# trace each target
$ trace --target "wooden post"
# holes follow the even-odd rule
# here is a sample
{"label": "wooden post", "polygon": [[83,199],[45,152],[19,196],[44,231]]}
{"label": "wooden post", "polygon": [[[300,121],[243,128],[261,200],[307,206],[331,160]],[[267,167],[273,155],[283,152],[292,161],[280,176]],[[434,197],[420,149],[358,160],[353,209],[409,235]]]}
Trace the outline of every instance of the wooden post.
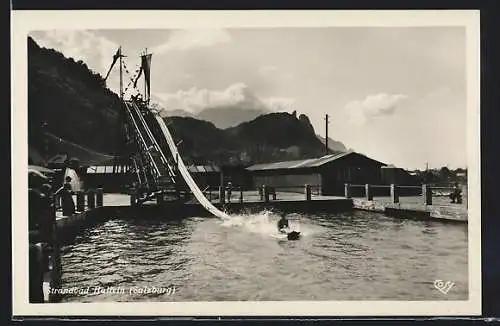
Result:
{"label": "wooden post", "polygon": [[350,199],[352,197],[351,192],[351,187],[349,183],[345,183],[345,188],[344,190],[345,194],[345,198]]}
{"label": "wooden post", "polygon": [[164,194],[162,193],[156,195],[156,200],[158,205],[162,205],[164,202]]}
{"label": "wooden post", "polygon": [[76,209],[77,211],[81,212],[85,211],[85,196],[84,192],[78,191],[76,194],[77,198],[77,202]]}
{"label": "wooden post", "polygon": [[[70,216],[75,213],[69,209],[69,205],[66,205],[65,203],[65,199],[62,197],[59,198],[60,202],[60,206],[62,209],[63,216]],[[72,196],[66,200],[70,201],[69,200],[73,201],[73,197]]]}
{"label": "wooden post", "polygon": [[366,200],[371,201],[373,200],[373,193],[372,195],[370,184],[365,184],[365,194]]}
{"label": "wooden post", "polygon": [[44,207],[38,212],[39,216],[39,223],[38,228],[41,238],[41,242],[45,242],[51,244],[53,243],[53,225],[54,227],[53,221],[54,217],[53,216],[53,210],[49,201],[48,205],[44,205]]}
{"label": "wooden post", "polygon": [[43,284],[43,271],[44,269],[41,263],[41,251],[40,247],[35,244],[29,244],[29,303],[44,303]]}
{"label": "wooden post", "polygon": [[225,203],[225,195],[224,178],[224,174],[222,168],[218,168],[220,169],[220,178],[219,195],[219,202],[223,204]]}
{"label": "wooden post", "polygon": [[97,188],[96,193],[96,207],[102,207],[103,205],[103,188]]}
{"label": "wooden post", "polygon": [[223,204],[224,202],[225,204],[225,191],[223,185],[219,186],[219,202]]}
{"label": "wooden post", "polygon": [[311,200],[311,186],[308,184],[305,185],[305,190],[306,200],[309,201]]}
{"label": "wooden post", "polygon": [[130,206],[132,207],[136,206],[137,202],[137,194],[135,190],[133,190],[130,195]]}
{"label": "wooden post", "polygon": [[94,209],[95,207],[95,191],[93,189],[89,189],[87,192],[87,198],[88,208],[90,209]]}
{"label": "wooden post", "polygon": [[390,186],[391,202],[394,203],[399,203],[399,195],[398,188],[396,184],[391,184]]}
{"label": "wooden post", "polygon": [[468,208],[468,195],[467,190],[468,190],[466,185],[465,185],[463,186],[462,187],[462,200],[465,200],[465,206],[467,210]]}
{"label": "wooden post", "polygon": [[432,205],[432,190],[430,186],[426,184],[423,184],[422,187],[422,194],[424,202],[424,205]]}
{"label": "wooden post", "polygon": [[264,202],[269,202],[269,190],[267,185],[263,185],[262,188],[262,190],[264,198]]}

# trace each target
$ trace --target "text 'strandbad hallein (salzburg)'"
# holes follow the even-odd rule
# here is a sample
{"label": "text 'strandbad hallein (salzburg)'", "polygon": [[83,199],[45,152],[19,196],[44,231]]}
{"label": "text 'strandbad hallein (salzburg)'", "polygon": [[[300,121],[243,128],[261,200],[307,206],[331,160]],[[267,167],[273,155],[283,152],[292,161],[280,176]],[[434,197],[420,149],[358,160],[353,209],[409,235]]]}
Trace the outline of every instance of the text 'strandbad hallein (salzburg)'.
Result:
{"label": "text 'strandbad hallein (salzburg)'", "polygon": [[62,294],[85,295],[114,294],[127,294],[134,295],[151,294],[155,294],[174,295],[176,291],[175,286],[171,287],[153,287],[155,286],[147,287],[119,287],[111,286],[107,287],[96,286],[92,287],[80,287],[58,288],[49,288],[49,294]]}

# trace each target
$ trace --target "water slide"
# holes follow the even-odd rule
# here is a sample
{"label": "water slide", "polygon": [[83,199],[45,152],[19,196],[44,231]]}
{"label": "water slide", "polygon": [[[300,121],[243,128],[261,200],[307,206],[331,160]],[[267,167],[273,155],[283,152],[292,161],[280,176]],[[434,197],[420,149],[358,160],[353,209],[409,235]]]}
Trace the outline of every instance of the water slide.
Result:
{"label": "water slide", "polygon": [[171,152],[174,158],[174,161],[177,161],[177,166],[178,170],[181,174],[184,179],[192,192],[200,204],[207,210],[214,215],[222,219],[228,219],[231,217],[229,215],[215,207],[205,196],[191,176],[180,155],[174,140],[163,119],[158,113],[153,113],[164,135]]}

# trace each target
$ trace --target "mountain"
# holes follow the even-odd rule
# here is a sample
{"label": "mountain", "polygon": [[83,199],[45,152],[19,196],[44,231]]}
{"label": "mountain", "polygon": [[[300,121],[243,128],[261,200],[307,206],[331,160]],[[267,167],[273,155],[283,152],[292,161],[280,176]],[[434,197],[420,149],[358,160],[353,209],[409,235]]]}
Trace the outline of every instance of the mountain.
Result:
{"label": "mountain", "polygon": [[179,109],[175,109],[175,110],[162,111],[160,115],[163,117],[188,117],[195,118],[196,116],[196,115],[190,112],[183,110]]}
{"label": "mountain", "polygon": [[229,155],[228,150],[231,146],[232,140],[228,138],[223,130],[219,129],[209,122],[195,119],[191,117],[170,117],[164,119],[168,122],[169,128],[175,141],[179,144],[178,149],[188,161],[192,161],[203,165],[206,161],[221,162],[226,160],[225,157]]}
{"label": "mountain", "polygon": [[230,86],[225,90],[222,98],[217,99],[217,95],[212,101],[210,94],[205,94],[203,103],[196,104],[204,109],[193,112],[176,109],[171,110],[164,100],[156,96],[154,100],[158,102],[160,106],[169,108],[162,112],[162,116],[186,116],[195,118],[201,120],[212,122],[217,128],[224,129],[237,126],[241,123],[252,120],[262,115],[271,113],[270,106],[254,94],[248,86],[242,83],[237,83]]}
{"label": "mountain", "polygon": [[[63,149],[58,146],[59,142],[54,143],[47,139],[46,134],[51,134],[72,144],[77,144],[99,153],[112,154],[118,141],[119,113],[122,109],[119,97],[114,93],[105,87],[105,82],[102,76],[93,72],[81,61],[76,62],[71,58],[66,58],[60,53],[52,49],[41,48],[30,36],[27,41],[28,45],[28,133],[30,148],[39,152],[45,152],[46,156],[54,155],[58,152],[70,150],[76,147],[65,144]],[[110,157],[104,154],[103,159]],[[51,142],[51,146],[47,146],[47,142]]]}
{"label": "mountain", "polygon": [[[334,140],[329,137],[328,140],[328,146],[332,151],[339,152],[347,152],[348,150],[344,144],[342,142]],[[317,138],[323,143],[321,144],[326,144],[325,138],[319,135],[317,135]]]}
{"label": "mountain", "polygon": [[270,111],[264,108],[260,109],[244,108],[238,106],[234,106],[223,106],[203,109],[203,110],[197,113],[192,113],[188,111],[179,109],[169,110],[165,110],[160,114],[164,117],[191,117],[200,120],[204,120],[213,123],[217,128],[224,129],[237,126],[241,123],[249,121],[266,114],[270,113]]}
{"label": "mountain", "polygon": [[209,121],[219,128],[224,129],[237,126],[241,123],[252,120],[262,115],[271,113],[266,104],[259,98],[244,84],[239,83],[231,86],[231,87],[225,91],[230,94],[226,104],[219,103],[217,106],[208,106],[196,115],[197,119]]}
{"label": "mountain", "polygon": [[[123,107],[117,95],[108,89],[102,76],[93,72],[81,61],[76,62],[54,50],[39,47],[33,39],[28,38],[28,127],[30,155],[32,163],[60,153],[67,153],[89,164],[96,162],[100,163],[108,161],[122,143],[123,127],[120,117]],[[285,113],[265,113],[263,104],[259,104],[258,99],[250,94],[232,107],[228,106],[206,109],[196,116],[172,117],[169,113],[164,119],[168,120],[170,128],[183,156],[189,163],[246,164],[317,157],[324,154],[324,146],[316,136],[314,129],[307,116]],[[200,118],[218,120],[217,124]],[[231,117],[229,112],[239,112]]]}
{"label": "mountain", "polygon": [[184,153],[189,153],[189,157],[195,163],[202,164],[203,161],[208,161],[218,164],[251,164],[275,161],[318,157],[324,154],[324,146],[316,136],[313,128],[306,117],[299,119],[287,112],[269,114],[260,116],[250,121],[242,123],[235,127],[224,129],[219,129],[212,123],[195,119],[190,117],[174,117],[166,118],[177,142],[182,140],[179,150]]}
{"label": "mountain", "polygon": [[209,121],[219,128],[224,129],[236,126],[244,122],[252,120],[260,116],[271,112],[263,109],[257,109],[243,108],[232,106],[223,106],[225,107],[207,108],[196,115],[197,119]]}

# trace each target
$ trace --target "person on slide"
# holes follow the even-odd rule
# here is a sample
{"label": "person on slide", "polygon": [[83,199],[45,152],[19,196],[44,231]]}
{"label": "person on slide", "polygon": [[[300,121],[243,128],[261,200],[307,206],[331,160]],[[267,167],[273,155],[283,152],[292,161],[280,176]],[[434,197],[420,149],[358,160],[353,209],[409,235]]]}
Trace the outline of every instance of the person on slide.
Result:
{"label": "person on slide", "polygon": [[289,228],[289,223],[285,216],[283,215],[279,221],[278,221],[277,225],[279,232],[283,233],[287,233],[287,231]]}

